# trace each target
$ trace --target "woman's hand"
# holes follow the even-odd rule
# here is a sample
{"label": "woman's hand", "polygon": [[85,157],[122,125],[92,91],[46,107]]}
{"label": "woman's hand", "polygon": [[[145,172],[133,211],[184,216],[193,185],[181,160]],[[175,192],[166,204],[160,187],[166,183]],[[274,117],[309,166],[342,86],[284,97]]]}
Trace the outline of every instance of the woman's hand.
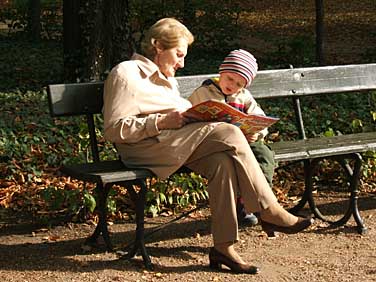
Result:
{"label": "woman's hand", "polygon": [[187,123],[189,122],[189,118],[184,115],[183,112],[175,111],[164,114],[159,117],[158,118],[157,122],[157,126],[159,130],[168,129],[178,129],[182,127]]}

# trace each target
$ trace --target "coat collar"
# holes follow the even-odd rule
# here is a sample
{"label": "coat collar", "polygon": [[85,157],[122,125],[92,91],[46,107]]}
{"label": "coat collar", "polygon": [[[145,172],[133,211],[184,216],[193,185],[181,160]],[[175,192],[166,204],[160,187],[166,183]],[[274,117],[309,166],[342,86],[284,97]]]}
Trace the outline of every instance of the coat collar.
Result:
{"label": "coat collar", "polygon": [[159,68],[158,67],[154,62],[147,58],[137,53],[134,53],[131,58],[131,60],[134,60],[142,72],[148,77],[152,76],[154,73],[159,72]]}
{"label": "coat collar", "polygon": [[177,86],[177,82],[175,78],[171,77],[166,78],[159,70],[159,67],[152,61],[144,56],[141,55],[137,53],[134,53],[131,58],[131,60],[135,61],[141,71],[144,73],[145,77],[151,78],[149,79],[153,81],[157,80],[161,80],[164,81],[166,85],[167,85],[171,88],[176,88]]}
{"label": "coat collar", "polygon": [[167,77],[167,78],[159,71],[159,67],[151,60],[147,58],[146,57],[136,53],[135,52],[132,56],[131,60],[135,61],[140,70],[144,73],[145,77],[149,78],[152,81],[157,81],[155,80],[164,81],[164,85],[165,84],[171,88],[176,88],[177,86],[177,82],[175,78],[173,77]]}

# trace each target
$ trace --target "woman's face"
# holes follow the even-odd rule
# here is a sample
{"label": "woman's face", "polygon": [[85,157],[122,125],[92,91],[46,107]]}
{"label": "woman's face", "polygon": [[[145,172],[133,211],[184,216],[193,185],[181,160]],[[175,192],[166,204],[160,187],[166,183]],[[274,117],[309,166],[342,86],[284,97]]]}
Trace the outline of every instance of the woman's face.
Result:
{"label": "woman's face", "polygon": [[235,73],[227,72],[222,72],[224,73],[220,73],[219,86],[224,94],[227,95],[232,95],[237,93],[242,89],[245,87],[246,83],[245,79],[240,75]]}
{"label": "woman's face", "polygon": [[188,43],[185,39],[181,39],[177,47],[175,47],[168,49],[157,48],[157,53],[154,59],[154,61],[157,65],[162,73],[167,77],[174,77],[177,70],[184,67],[184,59],[187,54],[188,47]]}

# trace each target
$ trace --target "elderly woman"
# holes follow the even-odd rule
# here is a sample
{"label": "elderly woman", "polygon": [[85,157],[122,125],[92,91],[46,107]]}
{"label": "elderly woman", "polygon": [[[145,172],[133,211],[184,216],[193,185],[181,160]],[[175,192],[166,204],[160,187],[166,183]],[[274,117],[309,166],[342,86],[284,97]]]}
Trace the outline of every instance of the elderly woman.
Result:
{"label": "elderly woman", "polygon": [[237,195],[241,194],[247,212],[259,212],[263,230],[269,233],[275,231],[287,233],[296,233],[306,228],[311,224],[311,220],[294,216],[281,207],[269,186],[243,134],[236,126],[222,122],[199,122],[189,123],[189,116],[185,111],[192,106],[188,101],[180,97],[177,82],[174,77],[177,70],[184,67],[184,60],[187,54],[188,46],[195,40],[189,30],[180,22],[171,18],[165,18],[156,22],[149,30],[142,43],[140,54],[134,54],[130,60],[122,62],[113,68],[105,82],[104,97],[104,126],[106,139],[115,143],[123,162],[130,167],[148,168],[161,178],[166,178],[183,165],[208,179],[209,200],[212,217],[212,233],[214,244],[209,253],[210,268],[220,269],[222,265],[228,266],[233,272],[254,274],[259,271],[258,267],[246,263],[234,249],[234,244],[239,240],[237,223],[236,202]]}

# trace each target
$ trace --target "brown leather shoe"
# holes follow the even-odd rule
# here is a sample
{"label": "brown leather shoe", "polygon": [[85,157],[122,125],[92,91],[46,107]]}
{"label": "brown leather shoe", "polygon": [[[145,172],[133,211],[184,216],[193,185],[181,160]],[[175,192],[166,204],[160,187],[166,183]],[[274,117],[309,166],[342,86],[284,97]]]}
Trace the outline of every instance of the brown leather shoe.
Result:
{"label": "brown leather shoe", "polygon": [[280,226],[270,223],[267,222],[261,219],[261,225],[263,230],[268,236],[273,237],[275,236],[273,232],[280,232],[288,234],[294,234],[299,232],[307,228],[312,224],[314,220],[311,218],[307,218],[299,217],[298,221],[293,225],[291,226],[283,227],[285,226]]}
{"label": "brown leather shoe", "polygon": [[259,268],[258,267],[246,264],[241,264],[234,261],[228,257],[218,251],[213,247],[212,249],[211,247],[209,254],[210,268],[214,269],[221,270],[222,263],[224,265],[225,265],[230,268],[232,272],[237,273],[252,274],[256,274],[260,272]]}

